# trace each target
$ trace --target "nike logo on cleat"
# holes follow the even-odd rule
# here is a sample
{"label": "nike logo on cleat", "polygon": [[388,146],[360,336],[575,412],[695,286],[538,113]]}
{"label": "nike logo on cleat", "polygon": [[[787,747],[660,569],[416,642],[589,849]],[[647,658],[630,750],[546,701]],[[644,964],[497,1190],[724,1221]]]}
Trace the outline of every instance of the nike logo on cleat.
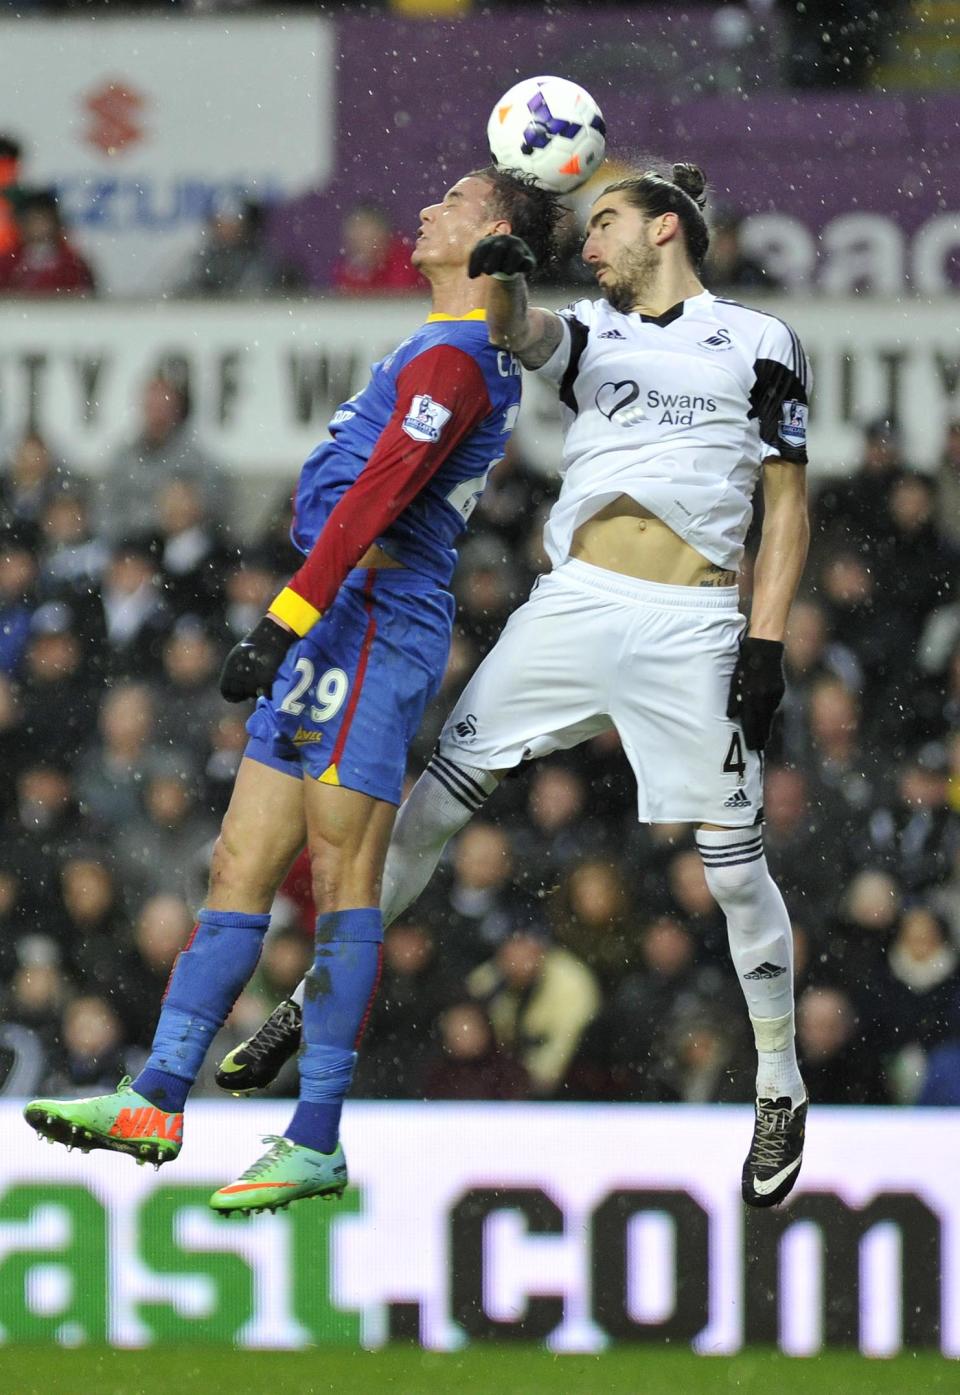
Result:
{"label": "nike logo on cleat", "polygon": [[754,981],[769,980],[786,973],[786,968],[765,961],[758,966],[753,970],[743,975],[744,980]]}
{"label": "nike logo on cleat", "polygon": [[800,1167],[802,1158],[798,1157],[793,1161],[770,1178],[753,1180],[753,1191],[760,1196],[765,1196],[770,1194],[795,1171]]}

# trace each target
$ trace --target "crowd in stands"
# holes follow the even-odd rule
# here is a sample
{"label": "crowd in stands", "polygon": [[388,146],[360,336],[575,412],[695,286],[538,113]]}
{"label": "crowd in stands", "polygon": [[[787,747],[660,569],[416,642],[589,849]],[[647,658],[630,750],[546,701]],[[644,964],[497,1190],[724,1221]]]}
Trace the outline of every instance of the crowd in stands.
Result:
{"label": "crowd in stands", "polygon": [[[159,377],[145,385],[138,434],[97,479],[78,475],[35,433],[11,444],[0,478],[0,1092],[88,1094],[110,1089],[145,1058],[167,974],[203,900],[208,859],[245,744],[245,712],[220,700],[216,679],[226,649],[253,624],[296,563],[286,535],[288,492],[254,541],[231,537],[230,476],[192,438],[188,401],[178,384]],[[788,690],[766,765],[766,849],[795,922],[799,1052],[812,1098],[821,1103],[960,1103],[960,422],[948,430],[939,475],[912,472],[893,423],[876,422],[865,433],[862,461],[852,475],[822,484],[813,499],[814,547],[786,644]],[[631,778],[614,732],[512,776],[449,849],[433,884],[386,934],[384,975],[356,1075],[354,1094],[377,1098],[747,1101],[753,1093],[752,1044],[718,909],[709,894],[689,826],[638,826]],[[447,676],[412,750],[411,779],[427,762],[444,714],[543,564],[540,532],[551,486],[511,454],[494,473],[465,541],[456,583],[460,614]],[[296,863],[278,899],[261,964],[210,1056],[213,1062],[292,989],[312,960],[312,913],[306,869]],[[294,1064],[275,1088],[294,1089]]]}

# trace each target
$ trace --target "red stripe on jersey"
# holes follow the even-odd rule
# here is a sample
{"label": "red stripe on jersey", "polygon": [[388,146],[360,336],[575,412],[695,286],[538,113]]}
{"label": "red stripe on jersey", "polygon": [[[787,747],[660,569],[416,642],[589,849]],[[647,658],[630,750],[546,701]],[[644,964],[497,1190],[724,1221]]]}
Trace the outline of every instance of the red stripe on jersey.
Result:
{"label": "red stripe on jersey", "polygon": [[364,588],[365,606],[368,617],[367,624],[361,646],[352,690],[331,758],[330,764],[336,767],[344,749],[364,681],[370,652],[377,628],[376,619],[373,613],[373,590],[378,571],[371,568],[368,572]]}
{"label": "red stripe on jersey", "polygon": [[[472,355],[448,343],[430,348],[406,364],[397,376],[395,408],[362,471],[333,508],[310,554],[288,584],[290,588],[322,613],[329,607],[345,577],[376,539],[382,535],[422,490],[456,448],[490,413],[492,406],[483,373]],[[435,441],[415,441],[402,428],[414,398],[425,393],[451,413]]]}

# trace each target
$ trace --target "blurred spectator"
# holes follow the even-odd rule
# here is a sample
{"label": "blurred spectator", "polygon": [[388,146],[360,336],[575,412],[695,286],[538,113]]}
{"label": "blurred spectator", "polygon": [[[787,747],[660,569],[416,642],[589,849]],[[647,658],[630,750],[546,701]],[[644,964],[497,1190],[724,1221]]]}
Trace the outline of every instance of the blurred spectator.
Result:
{"label": "blurred spectator", "polygon": [[525,818],[514,837],[514,850],[525,888],[536,895],[552,889],[573,861],[592,853],[600,853],[607,841],[606,831],[601,821],[589,813],[590,790],[584,777],[558,760],[537,763],[530,776]]}
{"label": "blurred spectator", "polygon": [[948,423],[938,470],[936,476],[937,500],[936,515],[939,525],[947,539],[956,546],[960,546],[960,418]]}
{"label": "blurred spectator", "polygon": [[253,202],[236,197],[222,200],[210,218],[184,275],[175,285],[174,294],[187,297],[214,298],[221,297],[248,298],[295,291],[302,287],[302,278],[294,269],[278,262],[265,241],[263,207]]}
{"label": "blurred spectator", "polygon": [[517,891],[514,880],[513,856],[509,837],[505,830],[478,819],[469,824],[453,843],[452,872],[427,889],[424,900],[432,921],[442,926],[442,953],[454,972],[461,973],[472,967],[503,942],[518,928],[540,918],[533,903]]}
{"label": "blurred spectator", "polygon": [[114,984],[117,960],[124,944],[126,917],[115,875],[104,854],[91,846],[76,848],[64,857],[59,866],[60,908],[57,926],[62,955],[78,985],[85,991],[108,993]]}
{"label": "blurred spectator", "polygon": [[177,955],[187,942],[195,920],[186,902],[174,894],[160,894],[145,900],[134,923],[131,943],[122,948],[116,959],[114,969],[116,987],[113,996],[124,1022],[128,1040],[139,1047],[150,1048],[161,1001]]}
{"label": "blurred spectator", "polygon": [[139,1057],[136,1065],[131,1062],[131,1053],[125,1048],[122,1023],[114,1007],[101,996],[81,995],[69,1001],[64,1010],[61,1028],[60,1049],[42,1088],[44,1093],[64,1097],[97,1094],[114,1089],[119,1078],[138,1069]]}
{"label": "blurred spectator", "polygon": [[792,912],[817,921],[824,915],[837,895],[839,878],[847,866],[846,849],[842,842],[830,837],[830,829],[839,827],[837,811],[823,791],[816,809],[812,806],[808,778],[802,770],[790,766],[768,765],[765,772],[764,789],[764,846],[771,873]]}
{"label": "blurred spectator", "polygon": [[658,1065],[663,1081],[659,1097],[668,1101],[696,1104],[753,1100],[755,1093],[755,1070],[749,1047],[744,1038],[742,1018],[733,1013],[722,1017],[711,1009],[698,1009],[679,1020]]}
{"label": "blurred spectator", "polygon": [[812,778],[814,802],[819,806],[828,802],[833,794],[846,815],[856,814],[859,822],[879,788],[879,779],[873,755],[864,748],[860,726],[860,705],[856,696],[838,678],[824,677],[816,682],[811,690],[809,716],[811,749],[808,762]]}
{"label": "blurred spectator", "polygon": [[39,520],[41,536],[40,567],[40,583],[45,593],[63,597],[69,595],[85,603],[85,608],[90,609],[90,599],[98,588],[110,554],[106,541],[93,534],[85,490],[71,480],[45,504]]}
{"label": "blurred spectator", "polygon": [[583,1031],[599,1010],[601,998],[598,984],[589,969],[570,952],[549,942],[543,934],[528,930],[517,931],[502,943],[493,959],[471,971],[466,983],[471,996],[486,1006],[499,1045],[514,1054],[529,1074],[534,1095],[548,1098],[556,1092],[567,1071]]}
{"label": "blurred spectator", "polygon": [[12,1085],[17,1076],[30,1078],[36,1090],[46,1076],[57,1049],[61,1014],[69,996],[70,986],[61,969],[55,944],[45,936],[33,934],[22,938],[17,947],[17,966],[3,996],[0,1020],[3,1025],[0,1046],[12,1059],[6,1061],[8,1083]]}
{"label": "blurred spectator", "polygon": [[160,564],[164,599],[175,615],[211,616],[220,610],[223,578],[227,563],[227,552],[221,541],[218,524],[207,512],[202,489],[196,480],[179,477],[167,481],[157,492],[156,503],[159,529],[157,552]]}
{"label": "blurred spectator", "polygon": [[112,678],[159,676],[164,642],[171,628],[173,617],[163,598],[154,550],[148,539],[138,538],[116,544],[103,575],[100,590],[101,617],[106,639],[102,655],[104,671]]}
{"label": "blurred spectator", "polygon": [[365,203],[356,206],[345,215],[341,227],[342,254],[333,267],[332,280],[334,288],[341,293],[359,295],[422,290],[425,284],[418,271],[410,263],[411,245],[394,232],[388,215],[378,205]]}
{"label": "blurred spectator", "polygon": [[231,644],[246,634],[260,619],[278,590],[278,574],[274,569],[264,549],[245,549],[241,559],[229,563],[226,572],[222,602],[224,607],[228,642]]}
{"label": "blurred spectator", "polygon": [[800,599],[792,606],[785,638],[784,667],[788,690],[779,710],[779,744],[787,758],[796,759],[803,755],[809,719],[809,703],[812,686],[819,677],[830,675],[839,678],[850,691],[858,692],[862,684],[862,674],[856,658],[851,650],[830,636],[824,607],[812,599]]}
{"label": "blurred spectator", "polygon": [[154,758],[152,772],[144,782],[141,813],[118,830],[115,836],[116,858],[125,884],[146,897],[169,891],[187,895],[208,846],[216,836],[217,826],[209,815],[198,807],[194,777],[187,757],[172,751]]}
{"label": "blurred spectator", "polygon": [[33,297],[90,293],[95,289],[94,274],[88,262],[71,243],[62,222],[56,196],[52,191],[33,191],[23,198],[18,213],[19,244],[0,257],[0,293]]}
{"label": "blurred spectator", "polygon": [[20,142],[9,133],[0,133],[0,263],[18,248],[20,240],[18,217],[25,193],[21,181],[22,148]]}
{"label": "blurred spectator", "polygon": [[437,1100],[520,1100],[529,1097],[530,1087],[527,1072],[508,1050],[497,1044],[490,1021],[478,1003],[467,1001],[453,1004],[444,1010],[439,1019],[439,1045],[435,1059],[427,1063],[424,1079],[423,1098]]}
{"label": "blurred spectator", "polygon": [[758,291],[776,292],[781,289],[780,283],[766,271],[759,260],[744,251],[741,240],[743,217],[731,209],[721,209],[714,214],[710,232],[710,244],[703,268],[703,282],[714,293],[721,296],[741,290],[750,293]]}
{"label": "blurred spectator", "polygon": [[933,480],[913,472],[902,474],[889,488],[884,536],[877,548],[875,565],[878,591],[882,596],[891,634],[913,638],[919,625],[931,611],[946,604],[952,597],[960,564],[960,554],[942,539],[934,520],[935,498]]}
{"label": "blurred spectator", "polygon": [[861,458],[853,473],[845,478],[827,479],[817,492],[813,512],[813,546],[832,552],[838,547],[848,546],[855,552],[867,552],[870,546],[884,538],[888,524],[887,495],[904,467],[901,436],[897,424],[887,419],[878,419],[864,427]]}
{"label": "blurred spectator", "polygon": [[36,603],[35,588],[38,569],[35,550],[25,529],[9,530],[0,536],[0,672],[15,676],[20,670],[29,639],[31,617]]}
{"label": "blurred spectator", "polygon": [[580,861],[567,872],[557,894],[551,901],[551,919],[557,941],[573,953],[590,968],[603,987],[610,988],[627,973],[638,967],[640,934],[637,920],[637,907],[630,895],[623,868],[608,859],[590,858]]}
{"label": "blurred spectator", "polygon": [[111,540],[118,541],[160,530],[159,500],[163,490],[173,479],[191,480],[200,492],[206,517],[223,520],[229,517],[229,483],[220,467],[200,448],[188,423],[189,402],[185,388],[168,376],[156,375],[145,384],[141,405],[141,423],[136,439],[116,451],[104,475],[98,480],[98,529]]}
{"label": "blurred spectator", "polygon": [[38,525],[46,508],[70,483],[62,466],[55,462],[46,443],[38,433],[28,432],[14,449],[8,467],[0,480],[0,521],[5,528],[21,524]]}
{"label": "blurred spectator", "polygon": [[210,733],[220,719],[230,713],[231,709],[220,695],[217,682],[223,656],[203,625],[193,616],[184,616],[174,627],[165,641],[162,653],[162,701],[158,713],[156,744],[160,750],[182,747],[191,753],[196,764],[206,757],[210,744]]}
{"label": "blurred spectator", "polygon": [[130,680],[116,685],[105,694],[100,707],[98,719],[99,740],[88,747],[77,767],[77,787],[84,811],[102,828],[111,830],[126,824],[137,816],[141,805],[142,789],[155,748],[156,717],[154,692],[149,685]]}
{"label": "blurred spectator", "polygon": [[98,695],[91,685],[91,676],[85,662],[88,658],[73,610],[67,603],[50,601],[40,606],[31,617],[29,637],[23,660],[20,705],[24,734],[37,752],[55,752],[66,765],[73,765],[81,747],[92,737],[95,726]]}
{"label": "blurred spectator", "polygon": [[869,1040],[869,1031],[858,1037],[855,1013],[849,997],[842,989],[830,987],[809,987],[801,994],[797,1007],[797,1046],[801,1070],[810,1098],[821,1104],[881,1104],[889,1101],[880,1060]]}
{"label": "blurred spectator", "polygon": [[507,546],[494,537],[480,535],[465,542],[460,550],[460,561],[454,581],[454,591],[458,601],[458,629],[475,647],[481,659],[495,643],[510,615],[523,598],[524,587],[513,565]]}
{"label": "blurred spectator", "polygon": [[424,1068],[433,1045],[435,1022],[452,995],[460,991],[456,979],[439,957],[434,937],[423,923],[408,916],[387,929],[384,944],[383,975],[379,992],[372,1007],[354,1079],[353,1094],[373,1098],[418,1098],[422,1095]]}
{"label": "blurred spectator", "polygon": [[946,749],[938,743],[929,743],[913,753],[897,772],[896,788],[891,797],[872,811],[866,830],[865,841],[872,857],[888,866],[904,888],[910,891],[921,891],[945,880],[949,875],[953,854],[960,841],[960,815],[951,807],[949,797],[949,759]]}
{"label": "blurred spectator", "polygon": [[929,908],[918,904],[904,912],[888,955],[889,970],[892,977],[891,1012],[896,1038],[900,1046],[915,1044],[927,1052],[946,1040],[960,1037],[960,954],[950,940],[945,923]]}

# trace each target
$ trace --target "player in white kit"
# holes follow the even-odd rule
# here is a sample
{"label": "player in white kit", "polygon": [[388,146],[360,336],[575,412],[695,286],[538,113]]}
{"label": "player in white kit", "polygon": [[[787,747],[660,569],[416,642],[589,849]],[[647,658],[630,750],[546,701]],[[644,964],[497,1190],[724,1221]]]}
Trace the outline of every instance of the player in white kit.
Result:
{"label": "player in white kit", "polygon": [[[745,995],[758,1051],[756,1123],[742,1178],[743,1199],[754,1207],[775,1205],[792,1189],[801,1163],[807,1105],[794,1047],[792,939],[787,911],[767,868],[762,841],[762,750],[783,691],[782,638],[808,548],[805,435],[810,368],[795,332],[775,317],[713,296],[697,275],[708,245],[700,170],[680,164],[669,177],[652,172],[611,185],[594,204],[582,256],[595,271],[604,299],[578,302],[558,314],[527,306],[526,279],[534,260],[522,241],[507,234],[482,240],[474,251],[470,274],[490,276],[487,312],[489,337],[558,387],[564,428],[563,484],[544,534],[553,570],[538,581],[473,677],[444,727],[436,754],[399,813],[385,873],[382,910],[387,924],[423,890],[447,843],[515,766],[615,727],[636,777],[640,822],[693,822],[708,884],[726,917],[732,958]],[[762,480],[765,507],[749,628],[739,610],[736,584],[757,481]]]}

